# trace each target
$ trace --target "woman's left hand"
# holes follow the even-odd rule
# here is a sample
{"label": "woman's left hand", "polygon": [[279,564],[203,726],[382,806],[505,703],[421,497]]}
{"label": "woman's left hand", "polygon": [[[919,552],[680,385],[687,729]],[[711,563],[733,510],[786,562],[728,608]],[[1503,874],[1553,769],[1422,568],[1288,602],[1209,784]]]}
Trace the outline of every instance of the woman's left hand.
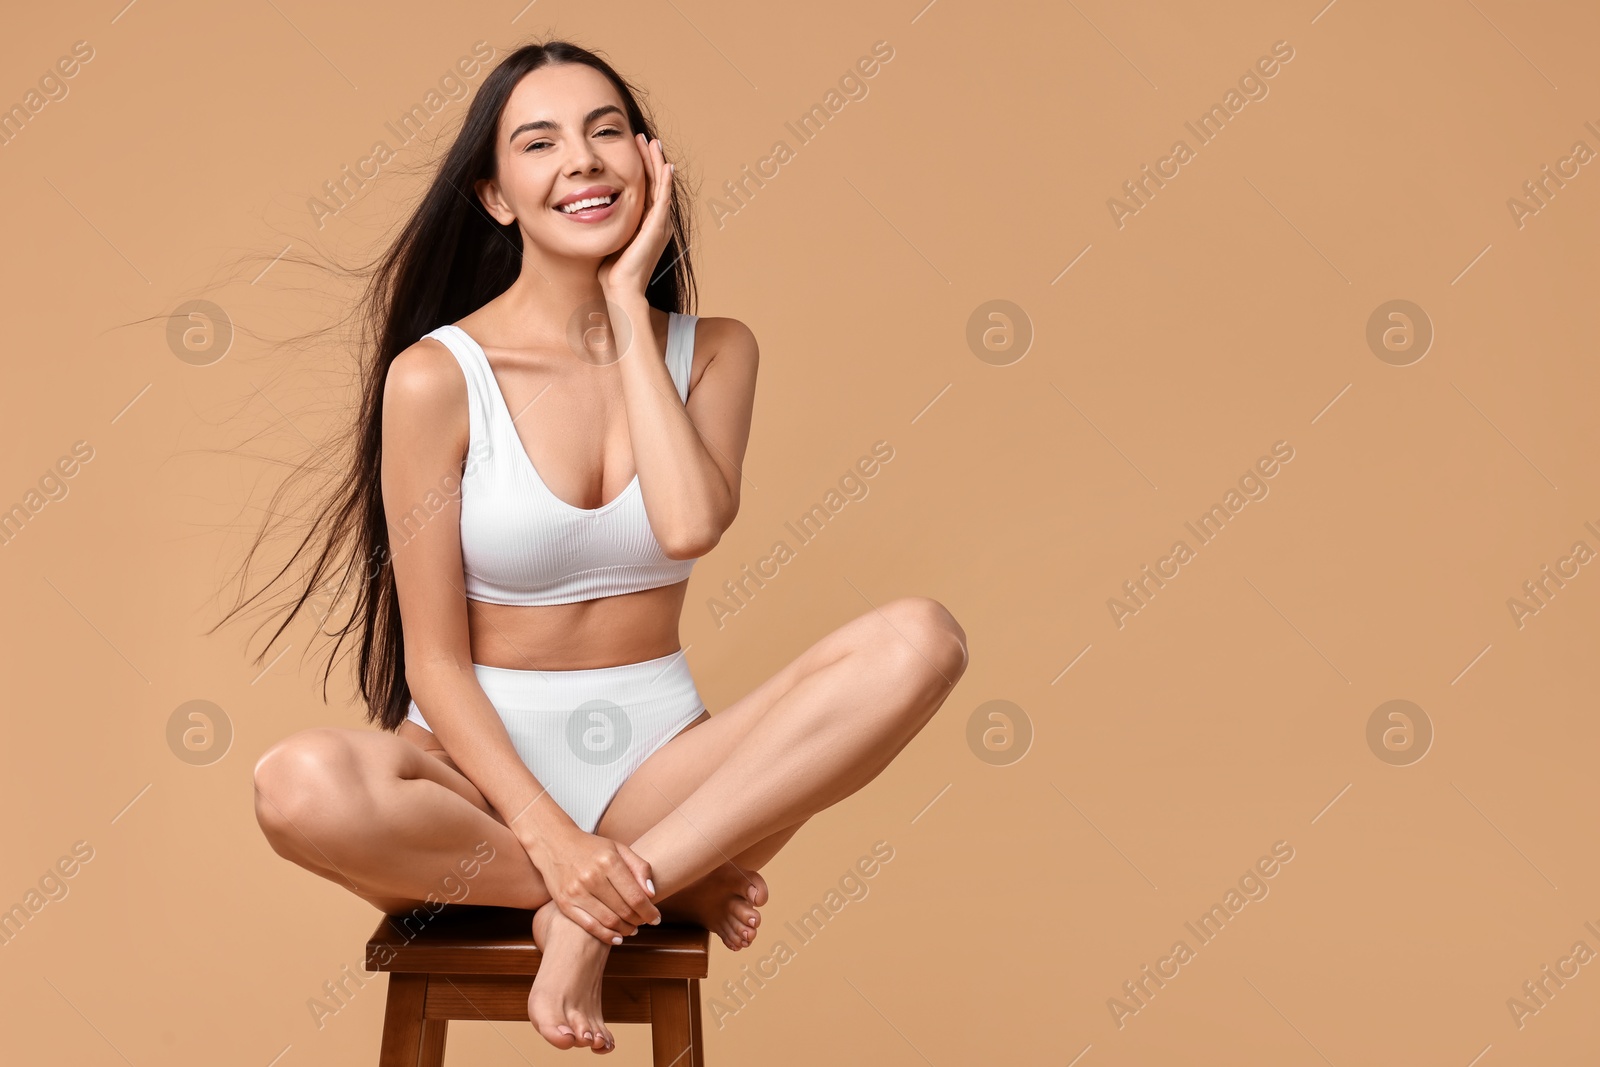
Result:
{"label": "woman's left hand", "polygon": [[598,271],[599,282],[608,302],[615,303],[642,299],[652,275],[670,238],[670,211],[674,166],[665,162],[661,140],[647,142],[643,133],[635,135],[634,142],[643,157],[648,184],[648,204],[638,229],[628,244],[602,261]]}

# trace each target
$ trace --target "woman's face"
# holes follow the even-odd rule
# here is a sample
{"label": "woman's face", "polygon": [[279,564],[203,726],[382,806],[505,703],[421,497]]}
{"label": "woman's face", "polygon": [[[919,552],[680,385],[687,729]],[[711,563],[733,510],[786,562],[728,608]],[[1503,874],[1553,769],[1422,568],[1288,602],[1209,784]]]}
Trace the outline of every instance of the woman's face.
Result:
{"label": "woman's face", "polygon": [[[606,76],[584,64],[552,64],[525,75],[513,90],[502,113],[496,137],[497,180],[479,182],[479,191],[491,213],[503,224],[516,219],[535,245],[554,256],[600,259],[625,246],[637,230],[646,205],[649,178],[620,97]],[[611,201],[572,212],[564,211],[560,205],[607,199]]]}

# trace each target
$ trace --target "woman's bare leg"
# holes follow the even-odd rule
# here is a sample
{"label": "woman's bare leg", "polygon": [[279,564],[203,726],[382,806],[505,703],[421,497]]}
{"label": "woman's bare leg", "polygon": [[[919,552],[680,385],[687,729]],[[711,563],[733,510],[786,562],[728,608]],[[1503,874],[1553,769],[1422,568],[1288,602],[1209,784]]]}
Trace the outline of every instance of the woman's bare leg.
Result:
{"label": "woman's bare leg", "polygon": [[[650,863],[659,900],[671,899],[722,867],[751,868],[767,861],[808,817],[855,792],[879,774],[943,703],[968,662],[965,634],[944,606],[925,597],[905,597],[876,608],[834,631],[744,698],[696,728],[684,731],[650,757],[617,793],[595,832],[626,843]],[[610,946],[590,936],[551,904],[541,909],[533,926],[545,958],[530,994],[530,1019],[556,1047],[611,1047],[612,1037],[600,1018],[598,983]],[[578,1041],[557,1032],[564,1021],[576,1019],[578,1036],[594,1027],[592,1039]]]}
{"label": "woman's bare leg", "polygon": [[294,734],[268,749],[255,768],[255,805],[258,821],[276,853],[345,887],[389,914],[410,911],[430,900],[535,909],[551,899],[541,877],[518,840],[464,775],[411,742],[386,732],[314,727]]}
{"label": "woman's bare leg", "polygon": [[[541,877],[504,822],[425,730],[403,723],[400,736],[374,731],[328,728],[306,729],[274,745],[258,760],[255,771],[255,811],[266,838],[279,855],[346,888],[388,914],[400,914],[425,905],[430,892],[434,900],[535,909],[550,899]],[[486,841],[495,859],[485,864],[473,850]],[[470,879],[459,868],[462,861],[478,864]],[[444,880],[453,870],[455,882]]]}
{"label": "woman's bare leg", "polygon": [[876,777],[933,716],[967,667],[965,632],[942,605],[926,597],[904,597],[869,611],[824,637],[762,686],[700,726],[677,737],[647,761],[623,786],[597,829],[604,835],[607,824],[650,864],[659,898],[666,898],[784,830],[793,831],[810,816],[847,797]]}
{"label": "woman's bare leg", "polygon": [[[699,924],[718,936],[730,950],[737,951],[753,943],[760,920],[759,908],[767,903],[769,886],[759,872],[803,825],[803,819],[774,833],[669,897],[657,897],[655,902],[667,920]],[[608,806],[594,832],[629,845],[671,809],[663,798],[662,782],[675,789],[671,765],[683,761],[662,749],[629,778],[635,783],[634,794],[645,796],[647,803],[633,804],[625,800],[621,806]],[[701,726],[710,719],[707,714],[677,735]],[[648,803],[650,796],[661,802]],[[708,770],[701,765],[702,776]]]}

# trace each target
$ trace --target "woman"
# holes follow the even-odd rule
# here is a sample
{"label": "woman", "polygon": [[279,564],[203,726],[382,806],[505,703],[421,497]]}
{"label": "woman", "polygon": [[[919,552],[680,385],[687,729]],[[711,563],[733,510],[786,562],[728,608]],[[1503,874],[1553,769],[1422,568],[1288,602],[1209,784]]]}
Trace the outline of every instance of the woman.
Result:
{"label": "woman", "polygon": [[703,708],[678,641],[678,625],[692,563],[716,545],[738,511],[757,369],[757,343],[740,321],[686,314],[693,283],[684,202],[632,89],[603,59],[573,44],[553,42],[517,49],[485,79],[434,182],[382,262],[367,301],[375,339],[352,468],[332,508],[300,545],[324,539],[294,615],[330,573],[357,596],[343,633],[359,630],[362,694],[381,732],[319,727],[290,736],[263,754],[255,770],[257,817],[275,851],[395,915],[437,901],[441,879],[486,841],[463,902],[529,909],[543,961],[529,997],[529,1019],[554,1047],[614,1048],[600,1012],[600,978],[610,947],[663,917],[706,925],[733,951],[752,944],[769,891],[758,872],[809,817],[869,783],[935,713],[966,666],[965,634],[947,610],[931,598],[905,597],[865,610],[715,717]]}

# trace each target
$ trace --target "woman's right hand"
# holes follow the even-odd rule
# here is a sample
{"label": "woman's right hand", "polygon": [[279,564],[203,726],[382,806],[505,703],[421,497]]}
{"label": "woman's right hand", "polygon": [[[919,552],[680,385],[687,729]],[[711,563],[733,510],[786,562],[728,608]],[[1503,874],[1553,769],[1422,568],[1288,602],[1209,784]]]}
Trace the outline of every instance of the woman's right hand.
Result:
{"label": "woman's right hand", "polygon": [[633,935],[641,925],[660,923],[661,914],[649,896],[653,895],[650,865],[624,844],[576,828],[529,854],[561,912],[596,938],[610,944],[620,944],[623,937]]}

